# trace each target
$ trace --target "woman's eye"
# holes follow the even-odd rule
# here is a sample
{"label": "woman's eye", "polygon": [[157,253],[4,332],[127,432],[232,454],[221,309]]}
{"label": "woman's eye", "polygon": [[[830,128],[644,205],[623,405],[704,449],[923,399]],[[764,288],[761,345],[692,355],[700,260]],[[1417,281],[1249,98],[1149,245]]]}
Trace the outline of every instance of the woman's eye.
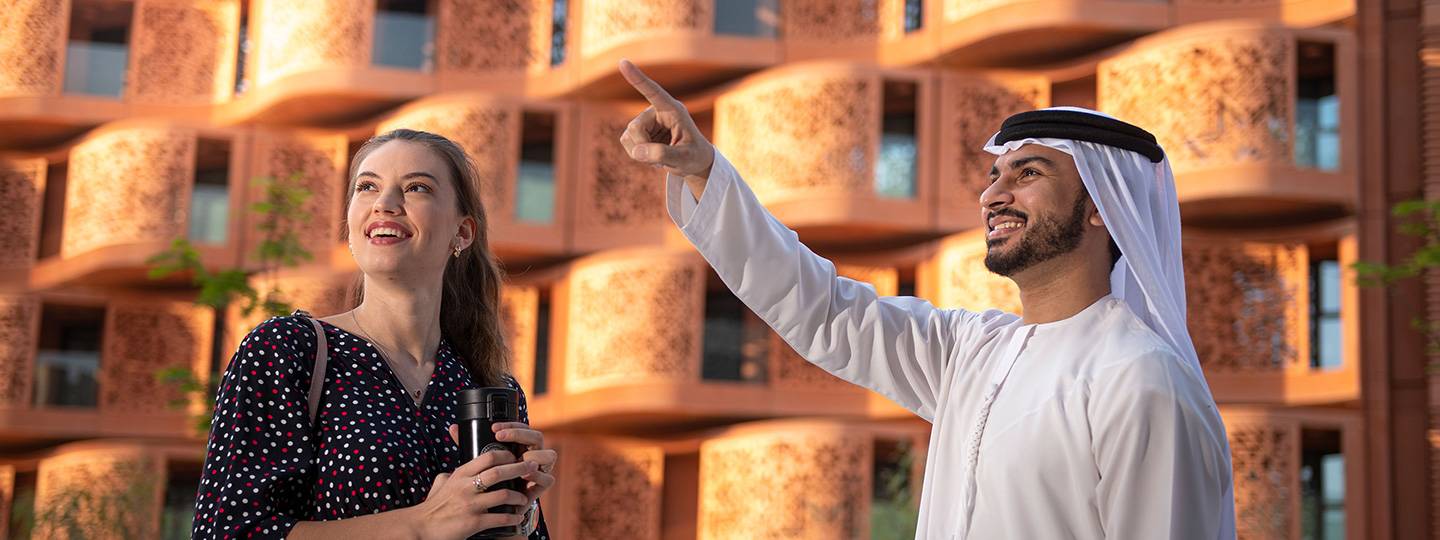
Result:
{"label": "woman's eye", "polygon": [[370,182],[362,182],[356,184],[355,190],[356,192],[364,191],[368,191],[374,189],[374,184]]}
{"label": "woman's eye", "polygon": [[405,188],[409,191],[417,191],[427,193],[434,191],[427,185],[421,184],[413,184]]}

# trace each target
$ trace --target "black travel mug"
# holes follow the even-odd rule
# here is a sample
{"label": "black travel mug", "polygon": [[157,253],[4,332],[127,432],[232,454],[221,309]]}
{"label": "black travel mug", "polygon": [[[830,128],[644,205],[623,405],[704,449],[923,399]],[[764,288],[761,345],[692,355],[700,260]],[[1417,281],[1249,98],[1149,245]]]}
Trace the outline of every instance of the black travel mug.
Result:
{"label": "black travel mug", "polygon": [[[488,451],[503,450],[510,452],[519,460],[526,450],[522,445],[497,441],[491,425],[498,423],[519,421],[519,395],[517,391],[502,387],[485,387],[461,390],[457,407],[457,417],[460,439],[459,443],[464,463]],[[476,539],[505,538],[520,535],[520,525],[486,530],[470,537]],[[500,482],[492,486],[487,486],[486,492],[506,489],[524,493],[526,482],[522,477]],[[491,513],[524,513],[526,508],[506,505],[491,508]]]}

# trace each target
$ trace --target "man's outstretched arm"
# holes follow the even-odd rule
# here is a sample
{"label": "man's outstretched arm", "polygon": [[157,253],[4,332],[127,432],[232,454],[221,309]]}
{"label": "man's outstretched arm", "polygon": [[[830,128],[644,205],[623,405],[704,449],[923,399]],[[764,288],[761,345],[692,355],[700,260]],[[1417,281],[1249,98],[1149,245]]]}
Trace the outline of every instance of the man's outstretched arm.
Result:
{"label": "man's outstretched arm", "polygon": [[633,158],[669,172],[666,200],[672,217],[733,293],[803,356],[836,376],[879,392],[927,419],[932,418],[950,355],[963,336],[955,335],[978,317],[970,313],[938,310],[922,299],[877,296],[872,286],[837,276],[833,264],[807,249],[794,233],[767,212],[731,165],[706,141],[682,105],[627,61],[621,63],[621,72],[652,105],[629,124],[621,140]]}

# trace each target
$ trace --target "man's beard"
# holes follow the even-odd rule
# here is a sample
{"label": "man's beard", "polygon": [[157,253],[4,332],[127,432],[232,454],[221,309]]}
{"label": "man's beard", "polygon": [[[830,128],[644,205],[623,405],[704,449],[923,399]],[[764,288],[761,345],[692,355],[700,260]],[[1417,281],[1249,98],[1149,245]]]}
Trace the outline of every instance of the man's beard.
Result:
{"label": "man's beard", "polygon": [[984,263],[989,271],[1002,276],[1012,276],[1034,265],[1073,251],[1078,247],[1083,237],[1085,216],[1085,204],[1088,199],[1083,192],[1077,199],[1071,214],[1065,222],[1054,219],[1038,219],[1028,222],[1018,245],[1003,253],[996,249],[1001,244],[1015,241],[1009,237],[987,241],[988,247]]}

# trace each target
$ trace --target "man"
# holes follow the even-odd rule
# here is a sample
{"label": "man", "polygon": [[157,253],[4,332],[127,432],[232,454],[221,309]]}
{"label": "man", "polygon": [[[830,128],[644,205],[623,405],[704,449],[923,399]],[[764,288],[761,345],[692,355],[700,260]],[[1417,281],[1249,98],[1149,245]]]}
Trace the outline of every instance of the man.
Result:
{"label": "man", "polygon": [[1011,116],[985,148],[998,156],[980,203],[987,234],[986,267],[1018,284],[1024,315],[939,309],[918,298],[878,297],[871,286],[837,276],[833,265],[798,243],[797,236],[767,213],[737,173],[702,136],[682,105],[630,63],[621,61],[621,73],[653,105],[630,123],[621,139],[633,159],[667,170],[667,203],[671,217],[734,293],[809,361],[846,380],[879,392],[933,423],[916,538],[1131,539],[1180,538],[1210,540],[1236,537],[1228,441],[1186,330],[1178,207],[1170,167],[1152,134],[1094,111],[1066,107]]}

